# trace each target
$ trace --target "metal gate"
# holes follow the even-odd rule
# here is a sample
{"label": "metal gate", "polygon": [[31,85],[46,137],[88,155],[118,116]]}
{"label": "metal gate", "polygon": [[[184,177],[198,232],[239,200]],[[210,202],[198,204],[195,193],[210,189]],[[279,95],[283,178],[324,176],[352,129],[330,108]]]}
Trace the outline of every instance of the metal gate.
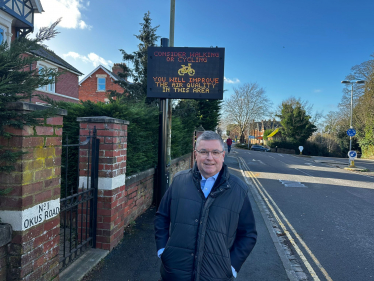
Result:
{"label": "metal gate", "polygon": [[64,269],[89,247],[96,247],[97,202],[98,180],[98,167],[99,149],[100,141],[97,137],[96,132],[96,127],[92,130],[86,140],[78,144],[70,144],[70,140],[66,135],[66,144],[62,145],[63,150],[62,155],[60,217],[60,246],[59,250],[60,262],[60,272]]}

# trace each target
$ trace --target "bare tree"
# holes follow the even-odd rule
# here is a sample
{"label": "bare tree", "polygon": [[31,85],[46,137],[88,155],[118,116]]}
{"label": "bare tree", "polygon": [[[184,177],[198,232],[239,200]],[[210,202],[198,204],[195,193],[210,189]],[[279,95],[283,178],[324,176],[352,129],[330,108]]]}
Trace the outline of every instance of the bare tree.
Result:
{"label": "bare tree", "polygon": [[[345,77],[345,80],[351,80],[349,81],[360,80],[369,81],[372,74],[374,70],[374,54],[371,54],[372,59],[371,59],[360,64],[356,65],[351,68],[351,73]],[[340,103],[339,104],[340,108],[346,111],[350,111],[351,94],[352,84],[346,84],[343,90],[343,95]],[[360,97],[364,94],[365,90],[365,84],[354,84],[353,93],[353,101],[356,105]]]}
{"label": "bare tree", "polygon": [[256,83],[247,83],[242,86],[237,88],[234,88],[234,92],[228,99],[224,101],[223,110],[223,118],[227,124],[236,124],[239,128],[241,137],[239,141],[244,142],[244,131],[248,128],[250,123],[254,120],[260,120],[266,116],[271,114],[271,109],[272,103],[265,93],[265,90]]}

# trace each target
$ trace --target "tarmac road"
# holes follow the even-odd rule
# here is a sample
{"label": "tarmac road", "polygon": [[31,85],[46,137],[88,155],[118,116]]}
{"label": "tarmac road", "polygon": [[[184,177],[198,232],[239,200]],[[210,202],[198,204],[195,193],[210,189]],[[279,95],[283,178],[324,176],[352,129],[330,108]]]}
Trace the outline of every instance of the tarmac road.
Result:
{"label": "tarmac road", "polygon": [[[278,225],[284,224],[286,231],[279,227],[286,241],[294,241],[295,247],[290,248],[297,252],[296,248],[300,251],[301,255],[296,255],[298,262],[302,268],[308,280],[352,280],[367,281],[374,280],[374,216],[374,178],[366,173],[355,173],[339,168],[331,163],[348,159],[331,159],[319,157],[297,157],[292,155],[241,150],[234,150],[247,171],[254,188],[263,194],[269,204],[279,219]],[[359,160],[355,164],[371,169],[373,162]],[[291,235],[288,239],[286,234]]]}

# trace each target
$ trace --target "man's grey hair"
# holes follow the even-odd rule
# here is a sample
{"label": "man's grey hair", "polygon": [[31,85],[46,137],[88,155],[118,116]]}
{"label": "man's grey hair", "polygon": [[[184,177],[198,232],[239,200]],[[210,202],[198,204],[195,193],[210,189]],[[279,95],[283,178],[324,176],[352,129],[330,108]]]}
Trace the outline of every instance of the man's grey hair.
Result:
{"label": "man's grey hair", "polygon": [[198,147],[201,140],[218,140],[220,143],[223,151],[224,149],[224,144],[222,139],[220,135],[212,131],[205,131],[197,138],[196,143],[195,150]]}

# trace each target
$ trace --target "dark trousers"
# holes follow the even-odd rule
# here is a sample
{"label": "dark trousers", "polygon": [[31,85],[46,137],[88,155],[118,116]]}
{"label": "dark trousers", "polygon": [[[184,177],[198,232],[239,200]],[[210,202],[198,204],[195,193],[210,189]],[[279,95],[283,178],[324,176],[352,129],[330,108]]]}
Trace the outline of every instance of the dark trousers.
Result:
{"label": "dark trousers", "polygon": [[231,145],[228,145],[228,153],[230,153],[231,147]]}

